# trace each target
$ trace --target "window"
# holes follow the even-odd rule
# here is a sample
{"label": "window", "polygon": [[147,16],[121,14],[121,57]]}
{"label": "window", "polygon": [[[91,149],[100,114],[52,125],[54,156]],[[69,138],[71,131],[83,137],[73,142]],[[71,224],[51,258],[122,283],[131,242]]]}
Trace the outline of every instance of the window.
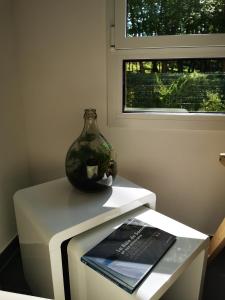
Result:
{"label": "window", "polygon": [[108,82],[109,124],[128,124],[127,120],[152,120],[183,121],[196,121],[190,127],[201,128],[194,126],[198,123],[202,125],[204,121],[217,122],[216,128],[225,128],[225,20],[225,2],[221,0],[192,0],[188,1],[180,0],[112,0],[115,6],[115,15],[111,15],[110,22],[111,29],[110,34],[110,45],[108,53]]}
{"label": "window", "polygon": [[175,59],[171,60],[123,60],[123,112],[139,112],[143,111],[156,112],[168,112],[183,113],[194,112],[198,113],[207,112],[225,112],[225,59]]}
{"label": "window", "polygon": [[225,32],[225,25],[224,20],[225,6],[223,0],[188,0],[190,1],[182,0],[165,1],[153,0],[127,0],[126,27],[126,37],[145,36],[176,35],[191,34],[200,34],[223,33]]}
{"label": "window", "polygon": [[161,0],[115,0],[116,46],[117,49],[125,49],[163,47],[196,47],[203,46],[208,47],[225,45],[225,5],[224,0]]}

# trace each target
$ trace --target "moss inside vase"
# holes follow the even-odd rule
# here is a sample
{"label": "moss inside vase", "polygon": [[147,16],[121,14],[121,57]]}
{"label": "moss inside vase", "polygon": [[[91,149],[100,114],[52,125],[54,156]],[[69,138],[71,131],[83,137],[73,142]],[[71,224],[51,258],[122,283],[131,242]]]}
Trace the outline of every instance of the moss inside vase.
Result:
{"label": "moss inside vase", "polygon": [[67,154],[66,161],[66,174],[71,184],[83,190],[88,190],[86,191],[101,189],[106,186],[111,185],[114,178],[115,178],[117,171],[116,162],[112,158],[112,147],[104,137],[98,130],[96,122],[96,113],[94,114],[91,112],[85,113],[84,117],[85,119],[85,123],[84,128],[81,134],[75,142],[71,146]]}

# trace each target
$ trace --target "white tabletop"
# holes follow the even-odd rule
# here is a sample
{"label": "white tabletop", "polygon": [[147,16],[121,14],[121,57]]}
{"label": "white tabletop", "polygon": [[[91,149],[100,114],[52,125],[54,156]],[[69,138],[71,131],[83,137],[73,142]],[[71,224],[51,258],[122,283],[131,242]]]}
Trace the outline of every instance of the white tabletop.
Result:
{"label": "white tabletop", "polygon": [[[32,223],[35,224],[48,244],[50,240],[55,235],[78,225],[97,221],[96,217],[101,224],[113,217],[113,214],[118,215],[126,211],[127,206],[130,210],[133,204],[133,209],[145,203],[145,199],[152,199],[151,208],[155,209],[155,194],[119,176],[117,176],[115,181],[112,186],[103,191],[99,192],[87,193],[74,188],[66,178],[62,178],[18,191],[14,197],[16,206],[21,208],[26,217],[30,218]],[[99,225],[96,222],[95,226]]]}

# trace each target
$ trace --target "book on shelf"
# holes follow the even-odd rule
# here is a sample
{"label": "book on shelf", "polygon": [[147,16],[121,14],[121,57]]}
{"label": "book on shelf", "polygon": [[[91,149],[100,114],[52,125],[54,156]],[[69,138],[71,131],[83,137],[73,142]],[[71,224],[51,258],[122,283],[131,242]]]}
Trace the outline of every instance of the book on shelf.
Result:
{"label": "book on shelf", "polygon": [[141,221],[136,218],[133,218],[126,221],[98,244],[81,257],[81,261],[115,283],[116,284],[131,294],[141,283],[144,279],[151,271],[176,240],[175,236],[158,228],[150,226],[150,225]]}

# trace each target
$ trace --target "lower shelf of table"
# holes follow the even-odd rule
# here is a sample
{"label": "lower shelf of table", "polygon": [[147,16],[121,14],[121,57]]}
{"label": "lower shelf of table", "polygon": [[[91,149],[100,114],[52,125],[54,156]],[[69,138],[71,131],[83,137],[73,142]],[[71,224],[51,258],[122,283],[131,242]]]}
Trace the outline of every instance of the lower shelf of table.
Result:
{"label": "lower shelf of table", "polygon": [[[198,300],[201,294],[202,283],[205,267],[207,243],[207,237],[201,233],[190,228],[150,209],[145,207],[141,207],[130,213],[126,214],[99,226],[73,238],[68,245],[68,262],[70,286],[71,300],[112,300],[116,299],[121,300],[129,300],[133,299],[144,300],[156,300],[160,299],[167,300],[178,300],[174,297],[179,295],[181,300]],[[115,227],[122,223],[128,218],[138,216],[143,221],[177,236],[177,240],[175,243],[163,257],[150,274],[144,281],[138,289],[131,295],[126,292],[112,282],[81,262],[80,257],[91,248],[115,229]],[[101,289],[95,288],[100,286]]]}

